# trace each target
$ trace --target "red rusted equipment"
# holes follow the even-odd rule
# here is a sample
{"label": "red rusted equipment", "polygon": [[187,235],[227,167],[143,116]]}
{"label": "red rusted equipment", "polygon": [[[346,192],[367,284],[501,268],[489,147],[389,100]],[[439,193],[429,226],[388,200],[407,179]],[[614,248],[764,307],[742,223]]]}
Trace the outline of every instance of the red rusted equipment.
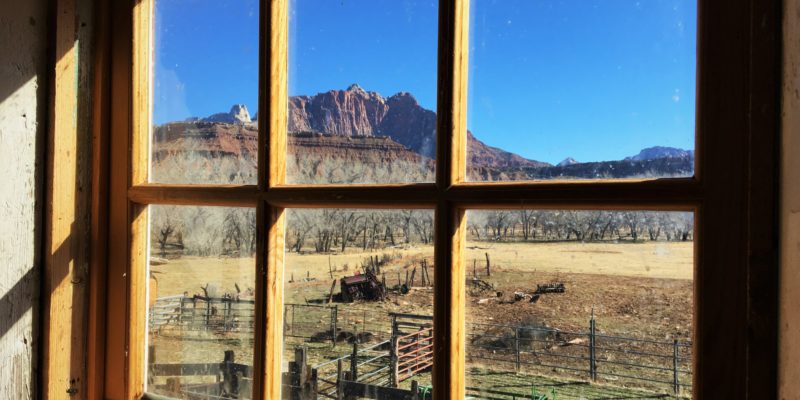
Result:
{"label": "red rusted equipment", "polygon": [[372,271],[369,270],[365,273],[342,278],[340,282],[340,300],[344,302],[351,302],[357,300],[366,300],[375,301],[384,299],[386,294],[386,290],[384,285]]}

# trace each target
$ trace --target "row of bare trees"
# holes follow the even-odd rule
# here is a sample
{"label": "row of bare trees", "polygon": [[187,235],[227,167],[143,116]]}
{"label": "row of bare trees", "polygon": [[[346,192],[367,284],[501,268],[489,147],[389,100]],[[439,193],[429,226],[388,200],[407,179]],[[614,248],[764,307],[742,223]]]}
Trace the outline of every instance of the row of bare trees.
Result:
{"label": "row of bare trees", "polygon": [[415,243],[430,244],[433,240],[433,215],[431,211],[415,210],[372,210],[334,209],[294,209],[289,211],[287,222],[287,247],[289,251],[299,252],[309,249],[319,253],[327,253],[334,249],[343,252],[349,247],[355,247],[364,250],[370,250],[399,245]]}
{"label": "row of bare trees", "polygon": [[468,226],[471,239],[480,240],[509,241],[513,240],[530,241],[582,241],[633,240],[631,241],[648,240],[686,241],[692,240],[694,232],[694,215],[689,212],[635,211],[531,210],[527,209],[519,210],[499,210],[470,212],[468,218]]}
{"label": "row of bare trees", "polygon": [[[492,210],[470,211],[467,216],[469,240],[492,241],[578,241],[583,242],[606,241],[686,241],[694,239],[694,214],[686,212],[618,211],[541,210]],[[343,252],[349,248],[364,250],[375,250],[393,246],[413,244],[433,244],[433,212],[424,210],[293,209],[288,211],[286,243],[287,251],[326,253]],[[222,255],[252,255],[255,251],[255,210],[243,208],[157,206],[152,208],[151,234],[155,253],[165,258],[172,252],[201,256]]]}
{"label": "row of bare trees", "polygon": [[254,209],[246,208],[198,207],[171,206],[151,206],[151,241],[154,247],[153,254],[162,257],[167,257],[174,253],[201,256],[248,256],[254,254],[256,247],[256,222]]}

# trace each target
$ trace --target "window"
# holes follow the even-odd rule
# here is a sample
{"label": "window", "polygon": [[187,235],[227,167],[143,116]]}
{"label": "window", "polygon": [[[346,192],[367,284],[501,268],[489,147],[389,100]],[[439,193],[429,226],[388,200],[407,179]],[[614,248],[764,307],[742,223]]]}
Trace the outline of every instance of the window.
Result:
{"label": "window", "polygon": [[[482,183],[468,180],[467,87],[470,3],[460,0],[438,2],[435,165],[432,183],[427,178],[411,183],[361,181],[350,184],[314,185],[287,177],[288,109],[289,1],[260,1],[258,12],[258,119],[255,151],[256,173],[233,184],[185,179],[158,179],[150,175],[153,91],[151,72],[156,1],[143,0],[130,7],[115,4],[111,88],[110,155],[108,293],[104,368],[105,394],[107,398],[141,398],[147,385],[148,277],[148,248],[153,242],[153,218],[163,207],[217,207],[250,209],[254,223],[254,258],[252,301],[252,366],[240,374],[253,398],[279,398],[282,388],[281,371],[287,289],[282,285],[291,267],[287,258],[287,222],[293,209],[356,209],[433,210],[433,295],[432,340],[433,362],[431,381],[436,398],[464,399],[467,375],[467,282],[472,260],[466,251],[469,223],[466,210],[641,210],[694,212],[695,219],[693,351],[693,395],[700,398],[724,395],[731,397],[769,387],[768,379],[758,378],[756,368],[768,366],[775,351],[768,349],[760,360],[755,340],[771,334],[748,310],[765,308],[751,297],[754,287],[770,287],[756,276],[769,265],[751,262],[750,253],[766,243],[751,240],[761,228],[747,217],[755,187],[748,185],[749,159],[768,150],[748,147],[752,124],[770,129],[769,123],[748,120],[754,101],[772,105],[757,79],[748,80],[750,87],[729,84],[754,76],[742,60],[757,60],[759,35],[749,36],[755,12],[744,5],[713,5],[701,0],[699,5],[696,166],[694,177],[615,181]],[[210,313],[226,325],[223,303]],[[238,357],[220,360],[222,365],[238,364]]]}

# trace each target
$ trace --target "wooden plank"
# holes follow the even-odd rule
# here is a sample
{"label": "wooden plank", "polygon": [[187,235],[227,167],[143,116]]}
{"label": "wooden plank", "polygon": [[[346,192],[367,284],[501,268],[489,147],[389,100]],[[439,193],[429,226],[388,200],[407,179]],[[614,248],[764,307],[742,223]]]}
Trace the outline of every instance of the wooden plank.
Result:
{"label": "wooden plank", "polygon": [[148,229],[149,225],[147,207],[143,205],[131,204],[130,209],[130,258],[128,270],[128,301],[127,350],[127,399],[139,399],[144,392],[144,383],[146,360],[146,348],[147,332],[146,325],[148,274]]}
{"label": "wooden plank", "polygon": [[702,205],[696,216],[695,298],[694,367],[693,398],[746,398],[748,380],[747,337],[749,333],[747,323],[747,201],[748,151],[749,77],[750,45],[750,1],[724,3],[700,1],[698,13],[698,45],[699,49],[697,119],[699,169],[702,173],[703,196]]}
{"label": "wooden plank", "polygon": [[252,375],[253,379],[252,391],[251,395],[253,399],[265,399],[265,367],[268,341],[266,340],[267,330],[267,292],[268,284],[267,280],[268,254],[267,250],[270,221],[269,210],[265,202],[259,202],[256,212],[256,262],[254,310],[254,350],[253,371]]}
{"label": "wooden plank", "polygon": [[54,3],[54,58],[55,62],[52,76],[50,117],[48,133],[47,158],[48,165],[45,222],[43,306],[44,320],[43,335],[42,398],[47,399],[73,397],[84,398],[86,391],[86,331],[90,229],[84,222],[90,218],[90,190],[83,188],[91,179],[91,108],[86,80],[91,67],[90,48],[78,45],[91,37],[91,28],[80,25],[80,21],[91,18],[90,3],[78,0],[65,0]]}
{"label": "wooden plank", "polygon": [[268,159],[269,167],[268,186],[272,187],[284,184],[286,176],[286,157],[288,98],[288,78],[287,74],[288,62],[288,0],[272,0],[270,4],[270,16],[268,25],[270,45],[269,60],[270,69],[269,84],[269,150]]}
{"label": "wooden plank", "polygon": [[129,180],[131,186],[140,185],[148,182],[150,141],[152,125],[151,80],[152,76],[153,46],[153,26],[154,0],[142,0],[134,3],[133,12],[133,67],[131,71],[132,89],[131,139],[130,154],[131,169]]}
{"label": "wooden plank", "polygon": [[[270,78],[271,72],[271,61],[262,55],[268,54],[271,45],[270,24],[271,15],[270,0],[259,0],[259,23],[258,90],[258,115],[262,116],[267,115],[271,115],[270,108],[270,87],[267,83]],[[270,124],[261,121],[270,121],[270,118],[258,118],[258,125],[257,160],[257,187],[262,190],[268,187],[269,165],[268,148],[270,133]]]}
{"label": "wooden plank", "polygon": [[[468,84],[469,14],[469,0],[453,0],[454,18],[452,22],[453,42],[447,50],[453,54],[452,77],[451,81],[452,101],[449,105],[452,110],[450,132],[450,159],[449,184],[457,184],[465,181],[466,177],[467,142],[467,125],[466,120]],[[444,187],[449,186],[439,182]]]}
{"label": "wooden plank", "polygon": [[0,41],[0,53],[2,57],[0,85],[0,157],[3,167],[0,171],[0,205],[0,284],[0,371],[3,378],[0,382],[0,399],[33,400],[41,397],[40,375],[43,345],[42,336],[42,302],[47,294],[42,292],[44,215],[45,205],[45,151],[48,138],[48,110],[51,99],[48,95],[48,83],[52,82],[51,64],[55,28],[47,16],[54,14],[54,3],[40,0],[22,2],[0,1],[0,24],[3,28]]}
{"label": "wooden plank", "polygon": [[266,332],[265,339],[266,359],[264,365],[265,386],[263,399],[280,399],[281,386],[283,313],[285,234],[285,225],[286,221],[284,209],[271,207],[266,210],[269,214],[267,256],[266,287]]}
{"label": "wooden plank", "polygon": [[92,129],[93,133],[92,146],[91,235],[91,251],[87,346],[87,355],[86,398],[92,400],[104,399],[105,353],[106,336],[105,332],[106,316],[106,292],[108,245],[108,214],[109,210],[108,197],[109,183],[110,103],[110,5],[106,2],[95,2],[95,36],[93,64],[93,77],[94,85],[92,93]]}
{"label": "wooden plank", "polygon": [[272,204],[284,207],[310,208],[329,207],[382,208],[434,208],[438,196],[438,192],[434,184],[409,184],[407,185],[368,186],[351,187],[347,186],[292,186],[274,187],[264,194],[265,199]]}
{"label": "wooden plank", "polygon": [[190,185],[147,184],[131,187],[128,191],[129,200],[141,204],[197,205],[220,206],[253,207],[257,205],[259,197],[259,188],[254,185]]}
{"label": "wooden plank", "polygon": [[749,380],[747,386],[747,398],[778,398],[778,366],[779,252],[780,238],[778,217],[781,114],[780,100],[781,90],[781,22],[782,1],[773,0],[767,1],[760,0],[751,2],[751,58],[758,61],[751,63],[749,80],[750,84],[750,124],[748,128],[749,171],[748,182],[748,226],[749,236],[747,285],[748,291],[748,344],[747,365]]}
{"label": "wooden plank", "polygon": [[430,183],[377,186],[279,186],[262,192],[254,185],[188,185],[148,184],[135,186],[127,190],[132,201],[143,204],[207,205],[220,206],[255,206],[260,197],[280,207],[314,208],[325,207],[404,208],[434,208],[437,201],[444,199],[463,208],[518,208],[522,207],[561,208],[598,208],[610,209],[651,208],[692,209],[702,198],[700,184],[693,180],[681,180],[676,182],[662,181],[610,184],[596,183],[579,185],[555,183],[546,185],[522,183],[515,185],[471,184],[457,184],[441,191]]}
{"label": "wooden plank", "polygon": [[791,68],[800,64],[800,0],[787,0],[784,4],[784,49],[782,134],[780,219],[781,225],[780,235],[781,255],[779,317],[780,334],[779,341],[778,396],[774,398],[791,399],[800,397],[800,311],[800,268],[796,267],[800,264],[800,95],[800,68]]}
{"label": "wooden plank", "polygon": [[117,132],[110,135],[109,178],[109,209],[107,277],[106,348],[104,387],[104,398],[117,400],[125,398],[127,362],[126,355],[126,333],[128,317],[127,308],[127,267],[129,263],[128,244],[130,229],[127,192],[129,185],[128,171],[129,167],[129,149],[132,49],[132,19],[130,2],[112,2],[111,29],[111,92],[110,103],[111,121],[110,132]]}
{"label": "wooden plank", "polygon": [[[129,261],[127,274],[128,296],[128,312],[126,366],[126,399],[139,399],[145,391],[146,352],[146,315],[147,307],[149,228],[147,206],[130,202],[128,214],[130,230],[129,249]],[[133,39],[132,48],[133,66],[131,70],[132,90],[132,107],[130,137],[130,159],[127,179],[130,186],[148,182],[149,167],[149,148],[152,125],[151,116],[151,87],[153,51],[153,19],[154,7],[153,0],[143,0],[133,4]]]}

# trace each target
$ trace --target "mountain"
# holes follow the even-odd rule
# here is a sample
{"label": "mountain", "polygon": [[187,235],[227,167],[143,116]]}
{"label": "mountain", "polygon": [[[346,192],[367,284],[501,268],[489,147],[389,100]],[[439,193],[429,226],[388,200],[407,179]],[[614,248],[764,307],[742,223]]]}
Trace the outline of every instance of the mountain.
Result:
{"label": "mountain", "polygon": [[641,150],[637,155],[625,158],[625,160],[641,161],[658,159],[663,158],[694,158],[694,152],[690,150],[689,151],[677,148],[660,146],[655,146]]}
{"label": "mountain", "polygon": [[[288,129],[289,133],[312,132],[335,136],[362,137],[386,136],[398,143],[419,154],[429,158],[435,158],[436,145],[435,140],[436,116],[435,112],[422,108],[411,93],[401,92],[386,98],[375,92],[367,92],[356,83],[344,90],[333,90],[310,96],[294,96],[289,98],[288,121]],[[542,167],[550,164],[524,158],[520,156],[485,144],[468,132],[469,164],[494,167]]]}
{"label": "mountain", "polygon": [[234,104],[228,113],[220,113],[214,114],[201,120],[204,122],[211,122],[235,124],[244,124],[252,122],[250,115],[246,106],[242,104]]}
{"label": "mountain", "polygon": [[[401,92],[386,98],[375,92],[369,92],[355,84],[344,90],[333,90],[310,96],[293,96],[288,99],[287,178],[292,183],[384,183],[429,182],[434,179],[434,171],[436,115],[433,111],[424,109],[410,93]],[[195,118],[155,126],[152,152],[155,181],[178,181],[230,183],[252,183],[256,175],[258,133],[257,114],[251,115],[244,104],[236,104],[226,113],[217,113],[205,118]],[[694,171],[694,152],[670,147],[651,147],[623,160],[596,162],[579,162],[570,157],[555,165],[528,159],[516,154],[485,144],[467,131],[468,180],[495,181],[553,179],[605,179],[692,176]]]}
{"label": "mountain", "polygon": [[566,158],[557,164],[557,166],[562,167],[568,166],[570,165],[579,164],[579,162],[575,160],[575,159],[571,157],[568,157]]}

